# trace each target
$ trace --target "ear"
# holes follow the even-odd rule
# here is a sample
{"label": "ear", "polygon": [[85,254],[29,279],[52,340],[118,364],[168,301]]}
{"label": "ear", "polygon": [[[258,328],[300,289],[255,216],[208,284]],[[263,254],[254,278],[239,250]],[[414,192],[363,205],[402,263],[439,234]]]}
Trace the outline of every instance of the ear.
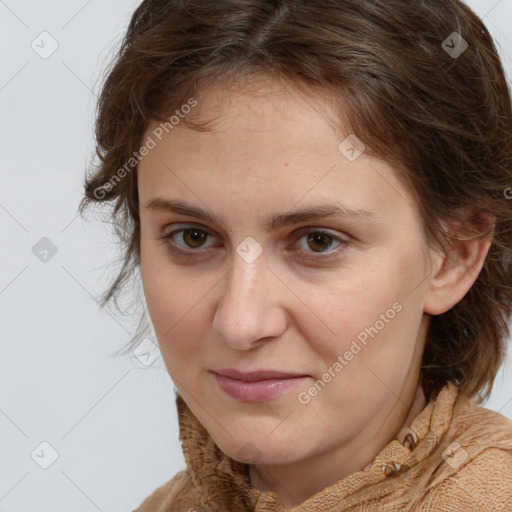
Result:
{"label": "ear", "polygon": [[[480,214],[477,218],[471,221],[471,229],[468,233],[468,227],[461,226],[459,222],[452,222],[448,226],[444,222],[444,228],[456,239],[447,243],[443,251],[431,249],[431,258],[432,264],[428,290],[425,296],[423,312],[433,315],[438,315],[447,311],[462,300],[476,280],[483,266],[491,244],[495,218],[485,214]],[[468,220],[463,223],[468,226]]]}

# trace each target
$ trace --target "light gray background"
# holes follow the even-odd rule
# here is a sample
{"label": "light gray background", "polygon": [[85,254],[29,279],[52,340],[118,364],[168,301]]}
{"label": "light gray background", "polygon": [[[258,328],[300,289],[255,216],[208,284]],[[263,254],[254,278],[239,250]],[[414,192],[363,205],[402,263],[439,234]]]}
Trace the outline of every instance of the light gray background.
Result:
{"label": "light gray background", "polygon": [[[0,367],[0,512],[123,512],[133,510],[151,492],[185,466],[178,438],[173,386],[160,357],[147,368],[132,356],[116,357],[112,353],[125,344],[134,326],[132,318],[114,318],[99,309],[93,298],[104,288],[106,273],[104,266],[116,253],[109,233],[99,221],[82,222],[76,215],[85,168],[91,161],[93,148],[92,129],[95,100],[109,53],[124,32],[137,0],[0,0],[0,244],[0,313],[2,332]],[[476,0],[469,2],[497,38],[508,75],[512,77],[512,0]],[[487,406],[512,418],[512,359],[510,355]],[[30,45],[44,30],[51,34],[60,47],[48,58],[43,60]],[[48,237],[59,251],[44,264],[31,251],[42,237]],[[46,470],[38,465],[50,462],[51,450],[40,443],[47,442],[58,452],[58,459]]]}

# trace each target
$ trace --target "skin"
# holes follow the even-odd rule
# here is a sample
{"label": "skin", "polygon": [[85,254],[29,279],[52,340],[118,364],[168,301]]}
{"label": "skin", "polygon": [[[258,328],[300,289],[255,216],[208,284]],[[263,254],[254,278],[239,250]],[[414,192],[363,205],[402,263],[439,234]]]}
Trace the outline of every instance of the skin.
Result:
{"label": "skin", "polygon": [[[322,113],[328,105],[326,96],[307,96],[279,82],[267,81],[258,92],[226,89],[219,85],[200,91],[193,114],[201,120],[217,117],[214,131],[201,133],[177,124],[140,163],[138,175],[141,226],[140,267],[147,305],[167,369],[182,397],[222,450],[237,461],[250,462],[251,483],[260,489],[275,492],[288,509],[355,471],[363,469],[425,406],[419,383],[419,368],[430,316],[443,313],[463,298],[479,274],[491,242],[484,240],[456,243],[446,254],[427,246],[413,197],[388,164],[364,153],[352,163],[337,148],[349,133],[341,133]],[[222,391],[210,370],[229,367],[244,371],[271,369],[309,375],[301,386],[272,400],[258,403],[239,402]],[[306,391],[350,348],[352,341],[398,301],[402,308],[307,404],[299,403],[298,394]],[[271,231],[266,229],[267,220],[276,214],[329,203],[373,212],[374,219],[333,217],[300,222]],[[224,224],[145,206],[155,197],[184,201],[218,216]],[[249,236],[256,240],[263,252],[250,264],[235,250]],[[308,243],[307,228],[321,229],[345,241],[341,243],[329,237]],[[164,242],[159,237],[187,227],[210,231],[198,240],[183,230]],[[172,245],[190,253],[181,257],[169,249]],[[152,120],[144,137],[149,136],[159,123]],[[256,459],[246,458],[249,442]]]}

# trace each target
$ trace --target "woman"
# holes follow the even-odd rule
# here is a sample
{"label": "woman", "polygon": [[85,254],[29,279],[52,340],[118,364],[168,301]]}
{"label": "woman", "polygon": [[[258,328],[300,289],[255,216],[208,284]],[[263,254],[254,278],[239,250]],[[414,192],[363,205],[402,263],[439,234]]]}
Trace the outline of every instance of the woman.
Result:
{"label": "woman", "polygon": [[504,74],[488,31],[472,11],[457,0],[354,0],[264,1],[146,0],[138,7],[103,88],[97,118],[98,167],[86,178],[83,207],[92,202],[114,204],[113,218],[124,246],[124,266],[104,296],[104,303],[120,294],[127,279],[139,271],[149,314],[167,368],[176,386],[181,439],[187,467],[143,502],[137,512],[190,511],[443,511],[512,510],[512,421],[477,404],[489,394],[504,353],[512,307],[512,203],[509,192],[512,181],[512,108]]}

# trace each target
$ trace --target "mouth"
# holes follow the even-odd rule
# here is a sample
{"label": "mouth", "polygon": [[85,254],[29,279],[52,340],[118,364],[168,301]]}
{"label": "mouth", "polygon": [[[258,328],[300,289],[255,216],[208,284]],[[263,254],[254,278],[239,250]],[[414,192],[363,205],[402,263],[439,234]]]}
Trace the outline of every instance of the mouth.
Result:
{"label": "mouth", "polygon": [[294,374],[271,370],[261,370],[250,372],[243,372],[233,369],[223,369],[213,372],[220,389],[233,398],[239,401],[248,402],[262,402],[270,400],[288,392],[310,376],[301,374]]}
{"label": "mouth", "polygon": [[270,370],[261,370],[245,372],[230,368],[213,371],[217,374],[241,381],[250,382],[272,379],[280,379],[280,380],[307,376],[306,374],[292,373]]}

